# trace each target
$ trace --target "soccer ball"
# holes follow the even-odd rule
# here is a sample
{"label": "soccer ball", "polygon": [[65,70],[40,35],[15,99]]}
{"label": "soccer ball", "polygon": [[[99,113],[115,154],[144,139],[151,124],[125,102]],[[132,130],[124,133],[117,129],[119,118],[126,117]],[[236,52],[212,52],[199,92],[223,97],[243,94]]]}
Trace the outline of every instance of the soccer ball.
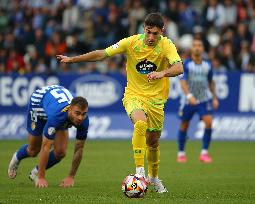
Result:
{"label": "soccer ball", "polygon": [[127,197],[132,198],[141,198],[145,196],[146,192],[148,189],[148,184],[145,178],[142,176],[138,174],[131,174],[127,176],[126,176],[122,183],[122,190]]}

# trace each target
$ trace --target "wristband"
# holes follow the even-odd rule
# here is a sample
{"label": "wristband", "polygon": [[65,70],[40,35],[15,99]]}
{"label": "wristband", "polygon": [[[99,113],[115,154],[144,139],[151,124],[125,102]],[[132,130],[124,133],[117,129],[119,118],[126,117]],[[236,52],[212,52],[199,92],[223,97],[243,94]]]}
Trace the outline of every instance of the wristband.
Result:
{"label": "wristband", "polygon": [[189,98],[193,97],[193,94],[191,93],[189,93],[186,95],[187,99],[191,99]]}

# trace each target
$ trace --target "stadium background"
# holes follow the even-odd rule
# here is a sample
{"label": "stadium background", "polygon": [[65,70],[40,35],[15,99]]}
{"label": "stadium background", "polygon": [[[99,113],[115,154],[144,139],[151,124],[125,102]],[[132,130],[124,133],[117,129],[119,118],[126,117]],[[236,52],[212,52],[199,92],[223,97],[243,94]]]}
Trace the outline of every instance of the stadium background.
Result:
{"label": "stadium background", "polygon": [[[71,1],[49,0],[28,0],[16,1],[2,0],[0,4],[0,126],[0,138],[9,139],[26,138],[25,119],[26,106],[30,94],[35,88],[50,84],[58,83],[88,98],[90,106],[91,127],[89,133],[89,138],[113,138],[117,139],[130,138],[132,133],[132,126],[126,115],[121,103],[122,96],[125,84],[125,60],[123,56],[117,56],[101,62],[89,63],[80,63],[68,65],[59,63],[56,59],[55,54],[64,54],[71,56],[106,47],[129,35],[142,32],[142,22],[147,13],[153,11],[159,11],[164,15],[165,23],[165,33],[176,45],[183,60],[188,57],[193,36],[199,36],[203,39],[206,50],[204,57],[211,60],[214,68],[217,91],[220,101],[220,107],[215,115],[213,139],[240,140],[255,140],[255,83],[255,10],[253,0],[241,0],[235,1],[229,0],[219,1],[215,0],[203,1],[171,1],[165,0],[157,1],[139,0],[135,1],[129,0],[75,0]],[[165,126],[162,138],[175,139],[178,125],[178,100],[181,91],[177,78],[170,79],[171,86],[170,99],[166,106],[166,115]],[[196,117],[188,135],[192,140],[201,138],[203,131],[203,126]]]}

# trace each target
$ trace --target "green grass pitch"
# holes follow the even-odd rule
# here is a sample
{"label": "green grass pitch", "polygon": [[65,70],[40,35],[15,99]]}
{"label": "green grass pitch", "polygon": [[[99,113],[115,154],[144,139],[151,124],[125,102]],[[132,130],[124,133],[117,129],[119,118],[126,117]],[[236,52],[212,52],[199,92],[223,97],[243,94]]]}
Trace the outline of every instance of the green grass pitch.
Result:
{"label": "green grass pitch", "polygon": [[71,188],[62,188],[58,187],[59,182],[68,174],[71,162],[73,149],[73,142],[70,142],[66,158],[60,163],[47,172],[46,177],[49,183],[49,187],[45,189],[36,189],[33,184],[28,178],[29,171],[37,162],[39,158],[31,158],[23,160],[19,169],[18,176],[14,181],[7,178],[7,167],[12,154],[24,141],[0,141],[0,203],[75,203],[104,203],[108,204],[117,203],[193,203],[234,203],[238,204],[243,203],[255,203],[255,142],[213,142],[211,148],[211,154],[214,160],[212,164],[203,164],[198,161],[198,157],[200,149],[200,142],[188,142],[187,149],[188,163],[184,164],[180,164],[176,163],[176,143],[172,141],[161,141],[161,154],[160,177],[168,188],[169,193],[160,195],[154,192],[150,188],[146,196],[141,199],[130,199],[125,197],[121,190],[121,183],[124,177],[130,173],[134,173],[134,168],[132,156],[131,141],[92,141],[88,140],[85,149],[83,160],[75,180],[75,186]]}

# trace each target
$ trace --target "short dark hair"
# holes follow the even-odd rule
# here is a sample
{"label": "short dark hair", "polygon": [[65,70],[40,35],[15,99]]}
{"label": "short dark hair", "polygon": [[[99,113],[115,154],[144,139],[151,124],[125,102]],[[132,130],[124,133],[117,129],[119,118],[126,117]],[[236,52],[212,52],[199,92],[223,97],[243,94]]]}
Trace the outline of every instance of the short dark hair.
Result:
{"label": "short dark hair", "polygon": [[200,41],[204,47],[204,43],[201,37],[196,36],[194,37],[193,38],[193,42],[196,41]]}
{"label": "short dark hair", "polygon": [[163,29],[164,25],[164,21],[162,15],[159,13],[151,13],[147,15],[144,22],[145,26],[157,27],[161,29]]}
{"label": "short dark hair", "polygon": [[197,40],[203,42],[202,38],[199,36],[194,36],[193,39],[193,41]]}
{"label": "short dark hair", "polygon": [[88,103],[86,99],[84,97],[78,96],[76,98],[75,96],[72,100],[70,105],[73,106],[78,106],[82,109],[84,109],[88,107]]}

